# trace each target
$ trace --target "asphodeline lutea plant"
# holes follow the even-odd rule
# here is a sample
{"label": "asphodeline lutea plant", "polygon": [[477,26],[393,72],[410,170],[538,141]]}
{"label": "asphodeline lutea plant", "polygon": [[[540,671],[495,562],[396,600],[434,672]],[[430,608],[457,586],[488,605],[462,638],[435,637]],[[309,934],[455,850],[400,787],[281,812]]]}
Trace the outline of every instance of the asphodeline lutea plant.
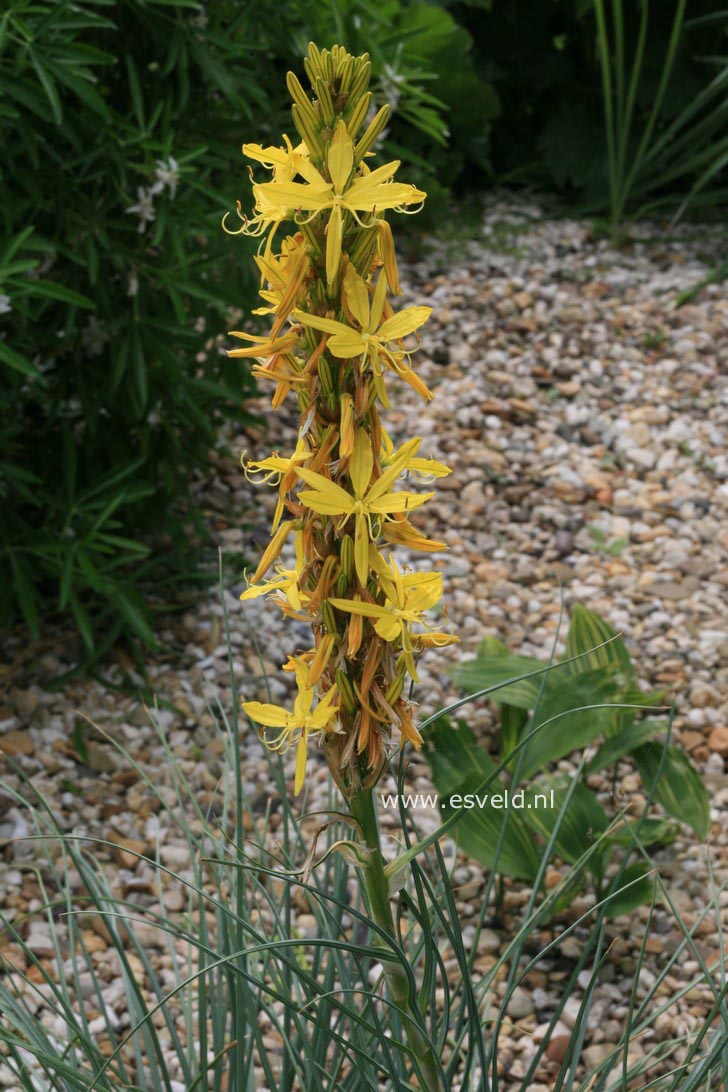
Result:
{"label": "asphodeline lutea plant", "polygon": [[[370,167],[373,146],[387,123],[389,107],[373,112],[368,55],[356,58],[339,46],[321,52],[312,44],[304,64],[314,96],[308,97],[294,73],[287,74],[297,143],[284,134],[279,148],[245,143],[242,153],[252,161],[254,212],[248,217],[238,203],[239,227],[227,231],[262,237],[257,256],[263,305],[254,313],[271,317],[269,334],[231,332],[247,345],[229,351],[229,356],[255,359],[253,374],[273,384],[272,406],[277,409],[288,395],[296,399],[301,418],[295,452],[247,462],[245,471],[278,491],[271,539],[241,599],[268,596],[272,606],[312,626],[312,648],[292,655],[284,668],[293,673],[298,693],[292,708],[251,700],[242,705],[267,746],[281,753],[295,747],[295,793],[304,786],[308,746],[314,738],[321,743],[329,768],[359,826],[364,841],[360,856],[374,918],[391,937],[394,933],[372,793],[392,750],[421,742],[408,696],[410,681],[417,682],[417,653],[457,640],[428,619],[442,597],[442,575],[436,571],[405,571],[394,556],[398,545],[424,555],[445,547],[416,529],[409,516],[434,494],[409,487],[447,475],[450,468],[420,453],[422,438],[412,437],[396,448],[383,426],[378,407],[388,408],[400,382],[407,383],[425,402],[433,397],[412,365],[412,341],[432,311],[421,305],[394,311],[388,297],[400,294],[397,262],[387,212],[416,212],[427,195],[416,187],[396,180],[399,161]],[[420,1030],[404,969],[389,961],[387,974],[394,1002],[402,1009],[416,1066],[427,1087],[439,1088],[438,1064]],[[295,560],[285,564],[280,556],[292,541]]]}

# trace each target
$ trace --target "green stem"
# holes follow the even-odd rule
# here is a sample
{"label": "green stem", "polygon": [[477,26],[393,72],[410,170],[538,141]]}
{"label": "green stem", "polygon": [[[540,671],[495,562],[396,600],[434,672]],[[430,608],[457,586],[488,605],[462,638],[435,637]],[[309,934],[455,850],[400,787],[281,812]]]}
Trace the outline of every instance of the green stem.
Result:
{"label": "green stem", "polygon": [[[396,933],[389,898],[388,881],[385,873],[378,821],[371,789],[362,789],[350,800],[350,811],[360,826],[366,845],[370,852],[367,864],[362,868],[371,915],[374,921],[394,943]],[[407,1041],[412,1052],[415,1066],[422,1088],[428,1092],[440,1092],[444,1087],[439,1064],[434,1051],[418,1026],[419,1016],[416,999],[411,996],[408,977],[400,963],[388,959],[383,961],[384,973],[392,1002],[400,1012]]]}

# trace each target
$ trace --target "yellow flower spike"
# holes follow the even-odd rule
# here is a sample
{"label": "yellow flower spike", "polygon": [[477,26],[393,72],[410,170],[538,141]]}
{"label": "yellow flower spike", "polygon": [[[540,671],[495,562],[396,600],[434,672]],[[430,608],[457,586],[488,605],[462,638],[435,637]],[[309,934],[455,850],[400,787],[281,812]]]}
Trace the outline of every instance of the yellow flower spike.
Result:
{"label": "yellow flower spike", "polygon": [[[303,786],[308,738],[315,734],[331,735],[325,752],[331,771],[348,800],[377,782],[390,743],[421,742],[403,695],[407,677],[417,680],[415,658],[425,648],[440,648],[456,640],[426,621],[442,592],[442,574],[403,572],[380,552],[387,545],[428,552],[445,547],[414,528],[408,516],[433,495],[396,485],[400,477],[428,483],[451,472],[445,464],[419,453],[423,441],[415,436],[396,449],[380,423],[379,409],[390,406],[385,376],[393,371],[427,401],[433,395],[411,366],[411,335],[416,335],[432,310],[421,305],[394,312],[387,296],[400,294],[399,272],[387,210],[410,211],[426,196],[420,190],[396,181],[397,160],[372,168],[366,158],[388,117],[388,107],[370,111],[369,58],[354,58],[341,47],[320,51],[311,45],[304,67],[314,89],[311,97],[292,74],[287,80],[294,102],[294,123],[303,141],[295,146],[285,135],[278,146],[244,145],[244,153],[270,175],[253,181],[254,213],[247,219],[239,209],[243,233],[262,236],[256,263],[261,277],[259,314],[271,314],[272,327],[267,336],[234,331],[246,344],[229,355],[256,359],[252,374],[275,382],[274,409],[292,392],[297,397],[300,416],[298,444],[290,456],[278,453],[247,463],[246,474],[278,489],[271,540],[242,599],[268,596],[287,616],[309,620],[316,630],[315,647],[291,659],[285,669],[295,674],[298,693],[292,711],[273,705],[245,703],[268,745],[277,750],[296,749],[295,792]],[[296,563],[291,568],[278,557],[295,529]],[[286,237],[283,222],[294,223]]]}

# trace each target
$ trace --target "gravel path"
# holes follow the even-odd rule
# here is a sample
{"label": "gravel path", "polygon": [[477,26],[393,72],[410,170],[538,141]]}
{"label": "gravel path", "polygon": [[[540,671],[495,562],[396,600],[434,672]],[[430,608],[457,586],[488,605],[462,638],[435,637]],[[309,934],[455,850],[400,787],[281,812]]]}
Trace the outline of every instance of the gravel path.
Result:
{"label": "gravel path", "polygon": [[[676,701],[675,734],[704,774],[711,795],[713,826],[708,850],[686,837],[660,852],[659,867],[675,881],[674,897],[689,923],[708,901],[708,851],[719,887],[728,880],[728,625],[728,302],[723,286],[706,287],[691,305],[675,308],[676,293],[703,278],[726,247],[714,230],[681,227],[669,238],[650,225],[637,225],[636,240],[620,250],[594,236],[588,224],[546,218],[538,206],[496,197],[473,238],[440,239],[422,248],[427,257],[400,266],[408,303],[434,305],[417,368],[437,397],[425,408],[407,386],[390,384],[393,407],[386,422],[395,441],[416,433],[425,436],[423,452],[454,467],[418,520],[420,528],[447,541],[451,550],[437,560],[444,573],[446,609],[462,646],[425,655],[418,698],[425,713],[455,695],[443,669],[492,633],[523,653],[547,656],[556,635],[562,586],[566,604],[584,602],[622,631],[644,685],[665,685]],[[101,735],[89,731],[84,762],[71,742],[86,716],[124,742],[158,781],[164,757],[135,691],[144,683],[122,654],[103,669],[103,680],[74,680],[58,689],[43,689],[24,668],[35,654],[35,670],[54,677],[65,667],[63,643],[34,650],[15,638],[0,680],[0,748],[18,756],[67,829],[148,844],[166,832],[148,794]],[[203,794],[215,787],[215,735],[206,701],[231,702],[220,602],[212,590],[208,600],[167,621],[160,633],[163,652],[148,664],[148,681],[171,746]],[[285,654],[306,643],[306,627],[284,622],[260,601],[239,606],[240,584],[227,593],[237,677],[246,698],[262,698],[266,671],[274,700],[286,697]],[[247,483],[234,459],[219,458],[215,475],[198,485],[223,552],[256,560],[266,535],[275,498]],[[573,952],[566,941],[560,956],[532,973],[512,1005],[501,1058],[507,1089],[518,1084]],[[596,994],[584,1059],[594,1065],[619,1033],[646,910],[614,923],[609,972]],[[0,892],[11,915],[22,913],[37,896],[30,865],[34,844],[5,841],[27,832],[24,818],[0,788]],[[233,446],[253,457],[294,446],[295,414],[284,407],[261,433],[251,432]],[[667,1014],[659,1034],[690,1030],[709,1004],[698,988]],[[246,781],[253,797],[266,798],[267,774],[258,739],[252,731],[243,736]],[[653,975],[680,938],[664,911],[657,910],[646,972]],[[456,875],[465,917],[474,914],[483,875],[463,858]],[[308,808],[324,807],[327,770],[312,757]],[[708,916],[696,933],[705,959],[717,956],[716,920]],[[425,762],[416,756],[409,767],[414,790],[431,788]],[[686,956],[663,988],[676,990],[696,968]],[[505,906],[520,907],[526,893],[509,884]],[[625,766],[622,790],[637,796],[640,784]],[[491,721],[488,710],[479,708],[474,721],[485,738]],[[145,868],[123,860],[123,843],[115,862],[131,876]],[[479,957],[484,970],[493,962],[493,933]],[[259,411],[270,419],[267,399],[260,399]]]}

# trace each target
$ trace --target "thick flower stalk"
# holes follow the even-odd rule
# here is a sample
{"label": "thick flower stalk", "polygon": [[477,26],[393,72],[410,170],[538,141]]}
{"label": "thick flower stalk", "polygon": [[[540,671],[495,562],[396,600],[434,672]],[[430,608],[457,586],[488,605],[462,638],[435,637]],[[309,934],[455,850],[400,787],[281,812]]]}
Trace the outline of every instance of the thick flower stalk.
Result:
{"label": "thick flower stalk", "polygon": [[[421,745],[408,696],[410,681],[417,682],[416,658],[421,649],[449,644],[457,638],[434,628],[428,616],[443,594],[439,572],[406,571],[394,557],[398,545],[426,555],[445,546],[418,532],[409,517],[434,494],[412,487],[448,474],[450,468],[421,454],[422,438],[412,437],[395,447],[379,417],[404,381],[426,401],[433,397],[412,364],[413,339],[432,311],[427,306],[408,307],[395,312],[388,297],[400,294],[397,263],[387,212],[416,212],[426,194],[395,178],[400,162],[369,166],[373,146],[388,121],[387,105],[372,115],[368,56],[354,58],[339,46],[321,52],[312,44],[305,65],[314,95],[309,98],[292,72],[287,75],[298,142],[284,135],[278,148],[245,143],[243,153],[257,165],[253,175],[254,213],[247,217],[238,205],[239,227],[229,232],[261,236],[257,259],[263,305],[255,313],[270,316],[271,328],[265,336],[233,331],[245,344],[228,355],[252,359],[254,375],[273,384],[273,408],[289,396],[296,399],[301,418],[295,452],[248,462],[245,471],[277,491],[277,503],[270,542],[241,599],[265,596],[287,615],[311,623],[313,646],[292,656],[285,668],[293,672],[298,693],[292,709],[253,700],[243,704],[269,748],[296,753],[295,793],[304,785],[308,747],[314,739],[322,745],[330,771],[358,821],[369,854],[366,875],[372,911],[382,929],[394,936],[371,793],[391,751],[406,744]],[[431,1081],[434,1063],[408,1016],[412,1051]],[[412,1002],[395,968],[388,973],[393,997],[406,1013]],[[280,554],[292,543],[296,562],[284,563]]]}

